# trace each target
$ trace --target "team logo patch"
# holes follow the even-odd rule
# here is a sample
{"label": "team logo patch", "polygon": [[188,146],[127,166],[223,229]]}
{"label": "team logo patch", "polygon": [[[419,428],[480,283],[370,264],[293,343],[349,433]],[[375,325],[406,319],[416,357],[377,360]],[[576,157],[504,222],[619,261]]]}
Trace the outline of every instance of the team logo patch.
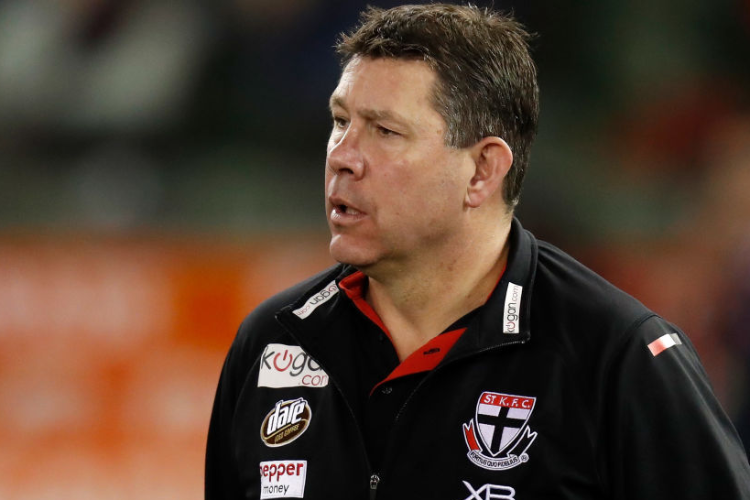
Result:
{"label": "team logo patch", "polygon": [[258,387],[266,387],[277,388],[302,386],[307,387],[324,387],[328,385],[329,378],[326,372],[299,346],[272,343],[267,345],[261,358],[258,382]]}
{"label": "team logo patch", "polygon": [[305,486],[307,470],[307,460],[282,460],[280,461],[269,461],[260,463],[261,492],[260,500],[279,498],[303,498]]}
{"label": "team logo patch", "polygon": [[290,443],[299,438],[307,429],[313,416],[308,402],[303,398],[299,398],[292,400],[280,400],[264,419],[260,431],[261,438],[266,445],[270,447],[279,447]]}
{"label": "team logo patch", "polygon": [[527,424],[535,405],[536,398],[523,396],[490,392],[483,392],[478,401],[474,417],[469,423],[463,424],[464,437],[469,450],[467,456],[472,463],[488,470],[503,470],[510,469],[528,461],[529,457],[526,452],[537,436],[537,432],[532,432]]}

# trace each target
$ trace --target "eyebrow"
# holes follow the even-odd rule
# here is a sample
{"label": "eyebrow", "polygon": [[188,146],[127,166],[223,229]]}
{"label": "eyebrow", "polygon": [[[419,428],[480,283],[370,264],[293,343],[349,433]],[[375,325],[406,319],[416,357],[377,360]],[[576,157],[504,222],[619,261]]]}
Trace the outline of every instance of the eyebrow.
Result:
{"label": "eyebrow", "polygon": [[332,95],[329,101],[329,108],[331,109],[335,107],[340,107],[345,109],[346,108],[344,104],[343,100],[340,96],[334,95]]}

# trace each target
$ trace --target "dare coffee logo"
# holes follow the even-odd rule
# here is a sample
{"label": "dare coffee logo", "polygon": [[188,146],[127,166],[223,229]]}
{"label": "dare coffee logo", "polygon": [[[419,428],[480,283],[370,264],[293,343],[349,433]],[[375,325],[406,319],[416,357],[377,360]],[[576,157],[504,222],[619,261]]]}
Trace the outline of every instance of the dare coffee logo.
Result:
{"label": "dare coffee logo", "polygon": [[266,445],[270,447],[278,447],[291,443],[302,435],[307,429],[310,423],[312,414],[309,404],[304,398],[300,398],[292,400],[282,400],[276,403],[275,407],[269,412],[263,421],[260,432],[261,438]]}

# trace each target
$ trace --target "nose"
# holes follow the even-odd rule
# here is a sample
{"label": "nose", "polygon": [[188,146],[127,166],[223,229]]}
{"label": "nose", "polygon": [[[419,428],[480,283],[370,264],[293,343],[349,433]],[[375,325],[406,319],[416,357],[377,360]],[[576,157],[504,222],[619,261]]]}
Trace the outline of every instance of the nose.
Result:
{"label": "nose", "polygon": [[333,174],[337,175],[348,174],[354,176],[356,179],[361,178],[365,170],[365,163],[361,148],[359,134],[358,130],[350,124],[345,130],[340,132],[334,131],[329,140],[327,152],[326,164]]}

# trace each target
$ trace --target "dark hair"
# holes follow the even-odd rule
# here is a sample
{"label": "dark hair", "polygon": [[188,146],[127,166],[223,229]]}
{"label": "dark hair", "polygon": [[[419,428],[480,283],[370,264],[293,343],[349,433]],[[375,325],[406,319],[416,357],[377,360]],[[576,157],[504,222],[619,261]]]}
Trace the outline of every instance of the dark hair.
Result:
{"label": "dark hair", "polygon": [[425,5],[406,5],[386,10],[370,7],[362,13],[359,26],[351,33],[342,35],[336,47],[343,67],[355,56],[423,60],[436,72],[437,82],[433,97],[434,106],[447,123],[446,145],[457,148],[467,147],[488,136],[499,136],[508,143],[514,155],[514,162],[506,178],[503,195],[510,209],[517,205],[528,161],[530,146],[536,133],[539,110],[538,89],[535,66],[531,58],[528,45],[531,35],[513,18],[491,10],[469,5],[429,4]]}

